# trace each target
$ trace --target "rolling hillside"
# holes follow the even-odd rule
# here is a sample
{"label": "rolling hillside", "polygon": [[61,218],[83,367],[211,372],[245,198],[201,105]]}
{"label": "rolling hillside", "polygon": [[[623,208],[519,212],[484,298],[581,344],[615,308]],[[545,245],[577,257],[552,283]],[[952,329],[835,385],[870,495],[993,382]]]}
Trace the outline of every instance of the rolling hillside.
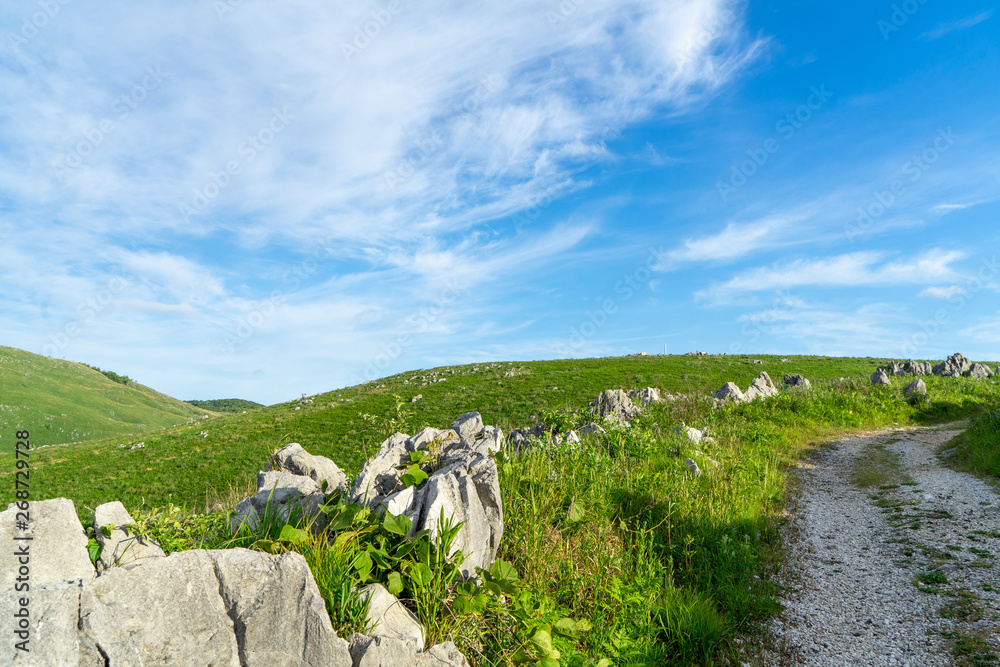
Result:
{"label": "rolling hillside", "polygon": [[[204,508],[227,495],[231,487],[248,490],[271,450],[291,442],[298,442],[310,452],[330,458],[353,477],[386,436],[397,430],[414,433],[428,424],[446,428],[457,415],[473,410],[482,413],[485,422],[505,430],[532,425],[544,410],[582,409],[604,389],[654,387],[690,395],[709,394],[730,379],[744,388],[763,369],[779,384],[785,373],[801,373],[815,382],[849,376],[866,380],[883,359],[807,357],[741,356],[647,356],[529,362],[472,364],[406,372],[369,383],[239,413],[231,413],[140,435],[133,427],[103,433],[103,438],[40,450],[32,463],[32,498],[72,497],[82,515],[101,502],[120,500],[127,506],[175,504]],[[32,429],[32,442],[42,444],[51,421],[35,417],[20,422]],[[109,382],[100,385],[113,394],[126,388]],[[0,455],[0,481],[11,471]],[[65,372],[85,373],[90,370],[71,363]],[[6,484],[0,492],[0,502],[7,502],[11,494]],[[113,405],[104,409],[123,414],[123,408]],[[184,417],[170,417],[164,419],[172,425]],[[861,425],[843,422],[844,429]],[[143,448],[128,449],[141,441]]]}
{"label": "rolling hillside", "polygon": [[15,430],[29,428],[35,447],[142,433],[187,422],[212,413],[160,393],[137,383],[125,385],[114,382],[95,370],[78,363],[53,359],[14,348],[0,346],[0,453],[12,450]]}

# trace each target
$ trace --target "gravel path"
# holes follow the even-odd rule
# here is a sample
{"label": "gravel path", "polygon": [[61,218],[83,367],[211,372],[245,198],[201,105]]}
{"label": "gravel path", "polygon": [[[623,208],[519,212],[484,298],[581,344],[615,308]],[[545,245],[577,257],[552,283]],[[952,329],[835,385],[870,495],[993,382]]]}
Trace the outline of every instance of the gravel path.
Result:
{"label": "gravel path", "polygon": [[[992,487],[977,478],[945,468],[935,451],[960,432],[942,428],[885,431],[857,436],[823,449],[800,468],[798,497],[793,504],[791,530],[793,537],[792,559],[785,574],[785,611],[771,626],[782,650],[768,659],[767,664],[831,666],[890,665],[916,667],[975,663],[953,657],[954,645],[964,637],[976,637],[987,643],[973,646],[972,655],[979,653],[984,665],[1000,665],[989,656],[1000,651],[1000,563],[1000,505],[1000,497]],[[901,470],[912,480],[894,487],[860,489],[850,481],[856,458],[875,444],[900,455]],[[927,583],[914,580],[922,573]]]}

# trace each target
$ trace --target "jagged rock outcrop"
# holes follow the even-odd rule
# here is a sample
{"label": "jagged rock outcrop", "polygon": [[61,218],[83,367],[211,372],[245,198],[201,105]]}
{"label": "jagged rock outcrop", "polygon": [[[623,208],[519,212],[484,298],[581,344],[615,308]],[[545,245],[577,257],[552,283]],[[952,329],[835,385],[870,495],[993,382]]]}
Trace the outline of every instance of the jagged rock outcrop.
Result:
{"label": "jagged rock outcrop", "polygon": [[[45,631],[33,636],[31,653],[44,658],[39,664],[128,666],[145,664],[270,666],[293,664],[302,667],[352,667],[347,641],[338,638],[304,557],[294,552],[277,556],[244,549],[187,551],[107,570],[99,577],[32,585],[32,616],[45,620]],[[12,589],[0,595],[0,613],[11,618],[18,593]],[[18,664],[12,642],[0,643],[0,664]]]}
{"label": "jagged rock outcrop", "polygon": [[325,524],[325,518],[318,509],[325,499],[320,484],[311,478],[303,475],[297,475],[284,471],[258,472],[256,494],[239,502],[235,508],[236,512],[230,521],[234,534],[245,522],[251,530],[255,530],[260,524],[261,519],[269,512],[286,522],[292,517],[307,514],[312,516],[317,520],[311,525],[314,531],[319,532]]}
{"label": "jagged rock outcrop", "polygon": [[605,419],[609,418],[624,421],[629,421],[641,413],[640,408],[634,405],[628,394],[621,390],[604,390],[595,401],[589,404],[593,411]]}
{"label": "jagged rock outcrop", "polygon": [[973,363],[964,374],[967,377],[975,379],[987,379],[994,376],[994,371],[985,365],[980,363]]}
{"label": "jagged rock outcrop", "polygon": [[958,352],[948,358],[944,361],[934,366],[932,370],[933,374],[944,377],[962,377],[971,367],[973,363]]}
{"label": "jagged rock outcrop", "polygon": [[422,651],[425,644],[425,636],[424,629],[418,618],[381,584],[376,583],[363,587],[359,592],[360,596],[369,602],[368,620],[371,625],[370,633],[374,636],[390,637],[408,643],[414,652]]}
{"label": "jagged rock outcrop", "polygon": [[[130,528],[135,522],[119,500],[101,505],[95,509],[94,518],[95,537],[102,550],[96,565],[98,571],[103,571],[113,567],[125,565],[151,558],[163,558],[165,554],[160,546],[154,542],[136,534]],[[105,536],[101,529],[106,526],[111,526],[111,536]]]}
{"label": "jagged rock outcrop", "polygon": [[659,388],[647,387],[642,389],[629,391],[629,396],[633,401],[633,403],[637,401],[642,405],[655,402],[662,402],[661,393]]}
{"label": "jagged rock outcrop", "polygon": [[918,379],[905,387],[903,391],[904,395],[909,396],[916,394],[927,395],[927,386],[923,379]]}
{"label": "jagged rock outcrop", "polygon": [[744,399],[748,402],[777,395],[778,391],[776,387],[766,371],[762,371],[757,378],[752,381],[750,386],[744,394]]}
{"label": "jagged rock outcrop", "polygon": [[904,368],[907,373],[919,376],[931,375],[933,370],[930,362],[917,362],[911,359],[905,363]]}
{"label": "jagged rock outcrop", "polygon": [[896,361],[892,361],[880,367],[881,369],[886,371],[887,375],[900,377],[909,374],[904,363]]}
{"label": "jagged rock outcrop", "polygon": [[785,374],[783,380],[783,385],[790,387],[797,387],[808,388],[812,385],[805,377],[800,374]]}
{"label": "jagged rock outcrop", "polygon": [[700,468],[695,461],[690,458],[684,458],[683,462],[686,468],[689,473],[696,477],[700,476],[701,472]]}
{"label": "jagged rock outcrop", "polygon": [[745,400],[744,394],[736,384],[732,382],[728,382],[713,394],[714,398],[725,401],[730,400],[737,402],[744,402]]}
{"label": "jagged rock outcrop", "polygon": [[[14,502],[9,504],[6,510],[0,513],[0,534],[6,542],[6,546],[0,549],[0,593],[14,587],[21,564],[17,552],[22,546],[29,547],[30,559],[30,584],[32,588],[43,583],[75,579],[90,580],[95,577],[95,571],[87,550],[88,539],[71,500],[62,498],[39,501],[33,501],[28,504],[30,533],[19,529],[17,513],[21,511]],[[17,537],[31,537],[30,542],[16,540]]]}
{"label": "jagged rock outcrop", "polygon": [[[380,507],[395,515],[406,515],[412,522],[411,534],[426,529],[436,536],[440,527],[442,512],[445,520],[463,524],[452,546],[452,554],[459,549],[466,557],[460,568],[466,577],[476,576],[476,567],[488,568],[494,560],[503,533],[503,514],[496,463],[490,454],[498,451],[503,441],[502,430],[483,425],[479,413],[466,413],[452,425],[468,435],[462,438],[454,428],[444,431],[428,428],[411,437],[398,432],[384,441],[377,455],[367,461],[351,493],[351,502],[371,508]],[[410,463],[410,452],[429,449],[432,453],[420,467],[430,476],[418,486],[405,487],[400,478]]]}
{"label": "jagged rock outcrop", "polygon": [[871,384],[875,386],[884,385],[892,385],[888,374],[884,368],[879,368],[871,377]]}
{"label": "jagged rock outcrop", "polygon": [[278,471],[283,470],[295,475],[308,477],[321,486],[325,480],[327,484],[326,492],[331,493],[338,488],[345,494],[348,490],[347,477],[333,461],[327,458],[310,454],[298,443],[290,443],[275,453],[269,461],[266,471]]}

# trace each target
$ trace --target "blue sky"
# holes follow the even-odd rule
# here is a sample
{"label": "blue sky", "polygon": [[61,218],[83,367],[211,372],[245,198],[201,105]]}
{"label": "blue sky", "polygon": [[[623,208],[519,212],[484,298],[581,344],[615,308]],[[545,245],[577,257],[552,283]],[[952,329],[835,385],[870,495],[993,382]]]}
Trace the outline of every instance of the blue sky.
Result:
{"label": "blue sky", "polygon": [[1000,360],[1000,8],[988,2],[731,2],[708,0],[414,3],[410,0],[358,3],[244,0],[82,3],[77,0],[10,0],[0,10],[0,344],[109,368],[181,399],[239,397],[271,403],[412,369],[476,361],[541,359],[689,351],[939,358],[956,351],[981,360]]}

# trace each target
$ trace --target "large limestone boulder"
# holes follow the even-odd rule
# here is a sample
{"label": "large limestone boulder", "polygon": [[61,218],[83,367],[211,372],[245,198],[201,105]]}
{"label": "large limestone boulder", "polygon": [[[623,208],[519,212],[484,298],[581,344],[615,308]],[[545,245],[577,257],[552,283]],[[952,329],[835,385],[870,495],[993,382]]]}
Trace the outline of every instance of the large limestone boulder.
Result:
{"label": "large limestone boulder", "polygon": [[473,438],[477,435],[482,432],[485,426],[479,412],[467,412],[455,419],[451,426],[451,430],[455,431],[460,438]]}
{"label": "large limestone boulder", "polygon": [[[487,568],[493,563],[503,532],[503,515],[496,464],[491,455],[503,442],[502,430],[492,427],[475,425],[475,418],[467,414],[458,426],[472,422],[479,430],[467,429],[473,437],[461,438],[455,430],[437,431],[434,438],[424,431],[412,438],[403,434],[395,434],[386,440],[375,457],[366,462],[351,494],[352,502],[371,508],[381,508],[395,515],[406,515],[412,522],[412,533],[426,529],[436,536],[441,526],[442,511],[445,520],[463,524],[452,546],[452,555],[460,549],[466,557],[461,567],[465,577],[476,576],[476,567]],[[429,457],[421,467],[430,476],[418,487],[406,487],[399,479],[409,464],[411,452],[417,449],[430,449],[437,455]]]}
{"label": "large limestone boulder", "polygon": [[903,391],[904,395],[909,396],[916,394],[927,395],[927,386],[923,379],[918,379],[906,386]]}
{"label": "large limestone boulder", "polygon": [[347,477],[334,462],[327,458],[310,454],[298,443],[290,443],[278,451],[271,457],[266,470],[271,471],[279,471],[283,470],[296,475],[308,477],[321,486],[325,480],[327,484],[326,493],[332,493],[336,488],[347,494],[348,488]]}
{"label": "large limestone boulder", "polygon": [[785,374],[783,380],[783,385],[790,387],[796,387],[809,388],[811,385],[808,379],[800,374]]}
{"label": "large limestone boulder", "polygon": [[464,656],[457,648],[454,643],[449,641],[433,646],[425,652],[417,654],[415,663],[415,667],[469,667],[469,664]]}
{"label": "large limestone boulder", "polygon": [[[68,665],[83,667],[104,667],[108,665],[93,641],[78,629],[80,618],[80,599],[84,584],[82,579],[37,584],[32,581],[29,599],[30,632],[26,635],[18,636],[16,632],[10,633],[0,645],[0,665],[29,665],[41,667],[63,667]],[[14,620],[14,614],[21,609],[19,600],[27,594],[12,589],[0,594],[0,615],[6,619]],[[29,654],[17,649],[16,643],[28,639]]]}
{"label": "large limestone boulder", "polygon": [[325,499],[319,483],[307,476],[293,474],[286,471],[269,471],[257,473],[257,494],[241,501],[235,506],[235,515],[230,519],[234,534],[245,522],[253,531],[258,527],[262,518],[268,513],[278,517],[283,521],[289,521],[290,517],[306,515],[321,519],[312,524],[313,529],[317,531],[323,528],[323,518],[318,509]]}
{"label": "large limestone boulder", "polygon": [[[26,549],[29,560],[31,587],[44,583],[75,579],[90,580],[97,575],[87,550],[88,538],[71,500],[63,498],[40,501],[32,501],[27,505],[29,531],[22,531],[18,526],[23,519],[23,511],[19,510],[16,503],[11,503],[0,515],[0,533],[5,541],[5,546],[0,549],[0,592],[15,587]],[[15,539],[19,537],[30,537],[31,541]]]}
{"label": "large limestone boulder", "polygon": [[885,369],[879,367],[871,377],[871,384],[875,386],[884,385],[891,385],[891,382],[887,373]]}
{"label": "large limestone boulder", "polygon": [[595,401],[590,403],[592,410],[603,418],[609,418],[628,421],[639,415],[641,411],[623,390],[604,390]]}
{"label": "large limestone boulder", "polygon": [[960,377],[966,373],[971,367],[972,363],[960,353],[956,353],[933,367],[933,374],[945,377]]}
{"label": "large limestone boulder", "polygon": [[906,362],[904,368],[907,373],[919,376],[924,376],[932,374],[932,367],[930,362],[917,362],[911,359]]}
{"label": "large limestone boulder", "polygon": [[987,379],[993,376],[994,372],[986,365],[979,363],[973,363],[964,374],[966,376],[975,379]]}
{"label": "large limestone boulder", "polygon": [[778,391],[776,387],[766,371],[762,371],[757,378],[752,381],[750,386],[744,394],[745,400],[749,402],[761,398],[765,398],[777,395]]}
{"label": "large limestone boulder", "polygon": [[[101,555],[96,564],[98,572],[115,567],[137,562],[150,558],[163,558],[165,554],[160,546],[154,542],[136,534],[130,528],[135,522],[119,500],[101,505],[95,509],[93,522],[96,540],[102,547]],[[106,526],[111,526],[111,536],[105,536],[101,530]]]}
{"label": "large limestone boulder", "polygon": [[381,584],[376,583],[363,587],[359,592],[360,596],[368,601],[369,609],[367,617],[371,628],[370,635],[395,638],[411,645],[414,651],[422,651],[425,645],[425,635],[423,626],[414,614]]}
{"label": "large limestone boulder", "polygon": [[410,667],[416,664],[416,651],[412,645],[396,637],[378,636],[368,636],[356,633],[349,637],[349,645],[354,667]]}
{"label": "large limestone boulder", "polygon": [[738,403],[746,401],[744,394],[736,384],[732,382],[728,382],[713,394],[713,397],[722,401],[731,400]]}
{"label": "large limestone boulder", "polygon": [[629,396],[634,402],[638,401],[641,405],[645,405],[649,403],[662,402],[661,393],[659,388],[647,387],[642,389],[629,391]]}
{"label": "large limestone boulder", "polygon": [[335,634],[323,601],[305,559],[295,552],[278,556],[243,549],[179,552],[167,557],[111,570],[83,587],[79,599],[79,630],[98,648],[109,666],[163,664],[201,666],[209,664],[260,667],[275,665],[351,667],[352,663],[347,643]]}

